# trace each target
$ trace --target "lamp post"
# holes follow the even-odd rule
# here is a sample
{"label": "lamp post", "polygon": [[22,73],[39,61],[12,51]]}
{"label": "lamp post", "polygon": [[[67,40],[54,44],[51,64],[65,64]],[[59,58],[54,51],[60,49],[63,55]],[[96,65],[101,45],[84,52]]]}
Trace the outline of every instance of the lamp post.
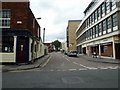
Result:
{"label": "lamp post", "polygon": [[45,41],[45,28],[43,28],[43,44]]}

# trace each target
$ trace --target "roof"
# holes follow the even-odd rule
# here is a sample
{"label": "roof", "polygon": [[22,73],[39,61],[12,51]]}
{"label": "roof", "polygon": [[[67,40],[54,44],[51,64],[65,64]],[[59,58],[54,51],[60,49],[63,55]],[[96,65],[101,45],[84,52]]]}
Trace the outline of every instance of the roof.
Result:
{"label": "roof", "polygon": [[85,10],[84,13],[86,13],[89,8],[94,4],[95,0],[92,0],[91,2]]}
{"label": "roof", "polygon": [[68,22],[81,22],[83,20],[68,20]]}

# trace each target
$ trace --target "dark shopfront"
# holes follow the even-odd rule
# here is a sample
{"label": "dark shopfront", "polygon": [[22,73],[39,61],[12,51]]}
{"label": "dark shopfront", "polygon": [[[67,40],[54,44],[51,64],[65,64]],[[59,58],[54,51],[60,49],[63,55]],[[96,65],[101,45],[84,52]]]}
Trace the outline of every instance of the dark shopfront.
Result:
{"label": "dark shopfront", "polygon": [[[14,53],[14,49],[16,48],[15,54],[16,56],[15,61],[17,61],[13,63],[29,63],[29,38],[33,36],[32,35],[29,31],[28,33],[28,30],[5,30],[3,31],[2,32],[2,50],[3,48],[2,52],[4,53],[4,52],[9,54],[10,53]],[[15,43],[14,39],[15,36],[17,38],[16,41]],[[16,46],[14,46],[14,42],[15,44],[16,43]]]}
{"label": "dark shopfront", "polygon": [[120,59],[120,43],[115,43],[115,47],[116,55],[116,59]]}

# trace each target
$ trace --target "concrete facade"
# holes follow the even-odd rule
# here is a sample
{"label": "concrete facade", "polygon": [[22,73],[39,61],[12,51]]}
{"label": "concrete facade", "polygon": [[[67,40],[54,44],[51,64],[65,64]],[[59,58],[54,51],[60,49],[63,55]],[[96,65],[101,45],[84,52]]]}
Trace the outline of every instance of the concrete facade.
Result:
{"label": "concrete facade", "polygon": [[113,1],[111,2],[108,0],[102,0],[98,1],[94,0],[95,1],[91,2],[84,12],[85,16],[83,20],[79,26],[76,31],[77,39],[76,37],[77,43],[77,49],[82,53],[86,54],[90,56],[92,56],[94,52],[96,52],[98,57],[109,58],[116,59],[120,59],[119,52],[120,54],[120,18],[119,20],[120,12],[120,6],[119,8],[120,2],[116,2],[115,0],[111,0]]}

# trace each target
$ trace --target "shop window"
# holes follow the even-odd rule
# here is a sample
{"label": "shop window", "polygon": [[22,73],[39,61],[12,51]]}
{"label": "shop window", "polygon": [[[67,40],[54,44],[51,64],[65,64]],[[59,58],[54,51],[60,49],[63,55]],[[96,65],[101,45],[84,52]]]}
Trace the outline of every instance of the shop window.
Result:
{"label": "shop window", "polygon": [[2,39],[2,52],[8,52],[9,53],[14,51],[14,37],[7,36],[3,36]]}

